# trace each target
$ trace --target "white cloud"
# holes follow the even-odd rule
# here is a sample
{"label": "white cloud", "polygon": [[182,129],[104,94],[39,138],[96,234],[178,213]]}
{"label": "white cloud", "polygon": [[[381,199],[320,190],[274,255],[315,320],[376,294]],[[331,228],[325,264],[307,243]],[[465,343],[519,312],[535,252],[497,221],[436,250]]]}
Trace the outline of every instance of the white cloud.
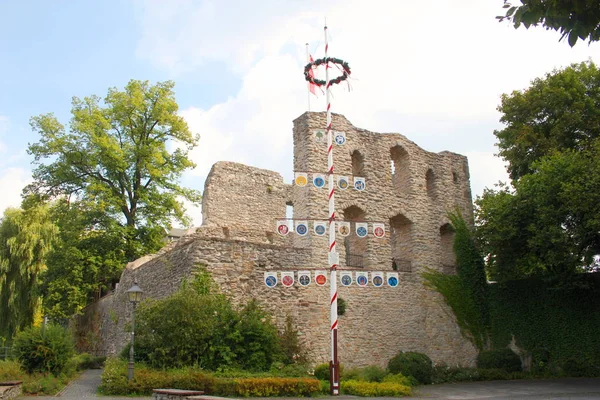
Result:
{"label": "white cloud", "polygon": [[[356,126],[375,131],[404,133],[409,118],[413,127],[430,127],[419,132],[413,129],[408,137],[427,150],[441,151],[440,143],[451,143],[450,150],[469,155],[474,196],[500,180],[507,180],[503,162],[493,156],[495,139],[493,131],[498,125],[499,114],[496,110],[501,94],[528,87],[530,81],[554,69],[591,58],[598,59],[600,44],[581,44],[572,49],[564,42],[558,43],[559,34],[539,28],[514,30],[511,25],[498,23],[494,17],[502,13],[501,4],[474,0],[401,2],[348,0],[285,2],[273,0],[257,2],[181,0],[177,2],[137,2],[142,32],[137,54],[174,75],[193,70],[206,63],[217,61],[241,77],[242,87],[224,102],[205,109],[192,107],[182,112],[193,131],[201,134],[200,146],[190,154],[199,166],[192,174],[201,178],[206,176],[212,163],[219,160],[230,160],[275,170],[290,178],[292,165],[292,121],[306,110],[306,84],[303,79],[302,68],[306,61],[304,43],[309,41],[311,50],[319,49],[315,56],[323,57],[323,17],[327,16],[330,33],[330,54],[348,61],[352,68],[351,93],[343,84],[335,87],[331,111],[343,114]],[[324,96],[312,100],[312,110],[325,110]]]}
{"label": "white cloud", "polygon": [[21,201],[21,193],[24,187],[32,181],[30,172],[22,168],[3,168],[0,173],[0,188],[2,188],[3,194],[0,198],[0,213],[8,207],[20,207]]}

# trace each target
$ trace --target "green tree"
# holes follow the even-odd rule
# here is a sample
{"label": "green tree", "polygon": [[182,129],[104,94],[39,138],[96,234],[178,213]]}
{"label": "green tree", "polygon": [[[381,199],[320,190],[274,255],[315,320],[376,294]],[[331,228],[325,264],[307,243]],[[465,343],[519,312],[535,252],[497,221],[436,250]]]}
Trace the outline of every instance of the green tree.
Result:
{"label": "green tree", "polygon": [[515,180],[534,171],[532,167],[533,162],[554,152],[568,149],[581,150],[590,147],[594,140],[600,136],[600,72],[592,61],[573,65],[561,70],[556,70],[542,78],[535,79],[527,89],[502,95],[501,104],[498,109],[502,114],[501,121],[506,125],[504,129],[493,131],[498,139],[499,155],[509,162],[508,169],[511,179]]}
{"label": "green tree", "polygon": [[[151,85],[147,82],[132,80],[126,86],[124,92],[112,87],[102,102],[98,96],[92,96],[81,99],[74,97],[72,103],[72,117],[68,131],[51,113],[31,118],[32,129],[41,135],[40,141],[29,146],[28,151],[34,158],[35,169],[33,173],[34,182],[26,188],[26,192],[52,197],[63,196],[96,205],[96,211],[104,213],[122,226],[126,247],[127,259],[132,260],[146,252],[146,240],[159,228],[167,228],[173,220],[188,223],[180,198],[198,202],[200,193],[181,187],[177,182],[184,170],[195,167],[186,155],[188,151],[197,145],[198,137],[191,134],[185,120],[177,114],[178,108],[174,94],[172,81]],[[176,149],[169,151],[170,146]]]}
{"label": "green tree", "polygon": [[578,39],[587,40],[591,43],[600,39],[600,3],[595,0],[520,0],[521,4],[513,6],[509,0],[504,0],[505,15],[497,17],[500,21],[510,20],[516,29],[522,25],[526,27],[541,25],[548,30],[558,31],[562,34],[560,40],[567,37],[570,47],[574,46]]}
{"label": "green tree", "polygon": [[476,199],[476,219],[479,237],[488,256],[488,271],[493,279],[503,281],[533,276],[542,276],[564,282],[593,263],[594,256],[600,253],[600,235],[599,202],[600,172],[597,161],[600,155],[600,114],[596,105],[600,103],[600,73],[593,63],[589,62],[569,67],[546,75],[545,79],[536,79],[527,90],[503,97],[499,110],[504,113],[501,119],[508,127],[495,133],[499,140],[500,155],[508,161],[513,187],[504,186],[494,190],[485,190],[483,197]]}
{"label": "green tree", "polygon": [[68,202],[64,200],[58,200],[52,203],[51,217],[61,231],[54,247],[47,257],[47,270],[42,276],[42,287],[44,314],[55,320],[65,319],[80,312],[88,303],[105,292],[117,282],[123,267],[127,262],[124,239],[120,227],[111,218],[100,212],[92,204],[89,208],[84,202]]}
{"label": "green tree", "polygon": [[22,209],[14,209],[10,208],[6,210],[0,223],[0,337],[11,338],[17,330],[29,326],[33,321],[35,311],[39,304],[39,293],[38,289],[40,275],[45,268],[45,259],[51,248],[57,234],[57,228],[50,220],[47,206],[33,206]]}

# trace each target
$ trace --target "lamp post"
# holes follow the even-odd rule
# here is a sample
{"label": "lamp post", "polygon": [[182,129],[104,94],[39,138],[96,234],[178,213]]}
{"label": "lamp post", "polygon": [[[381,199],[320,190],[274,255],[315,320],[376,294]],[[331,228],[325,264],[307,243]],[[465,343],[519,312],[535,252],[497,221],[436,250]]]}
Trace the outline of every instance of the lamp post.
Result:
{"label": "lamp post", "polygon": [[129,289],[127,291],[128,299],[131,303],[133,307],[132,312],[132,329],[131,342],[129,354],[128,375],[128,381],[132,381],[134,373],[134,347],[135,325],[135,314],[136,306],[141,300],[143,294],[143,290],[138,286],[136,281],[134,281],[134,285]]}

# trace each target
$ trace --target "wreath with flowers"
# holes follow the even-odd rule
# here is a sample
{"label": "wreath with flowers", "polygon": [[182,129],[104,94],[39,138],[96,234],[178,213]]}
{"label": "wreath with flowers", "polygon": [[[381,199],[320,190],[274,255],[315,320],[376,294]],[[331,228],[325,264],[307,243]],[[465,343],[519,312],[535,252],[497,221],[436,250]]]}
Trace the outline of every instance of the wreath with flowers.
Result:
{"label": "wreath with flowers", "polygon": [[334,84],[338,84],[343,81],[347,80],[351,72],[348,62],[342,60],[337,58],[329,57],[325,57],[320,59],[315,60],[307,64],[304,69],[305,80],[315,85],[320,86],[327,85],[327,82],[324,80],[315,79],[314,75],[312,72],[312,67],[317,67],[323,64],[328,65],[328,62],[338,66],[338,68],[342,71],[342,75],[335,78],[329,80],[329,86]]}

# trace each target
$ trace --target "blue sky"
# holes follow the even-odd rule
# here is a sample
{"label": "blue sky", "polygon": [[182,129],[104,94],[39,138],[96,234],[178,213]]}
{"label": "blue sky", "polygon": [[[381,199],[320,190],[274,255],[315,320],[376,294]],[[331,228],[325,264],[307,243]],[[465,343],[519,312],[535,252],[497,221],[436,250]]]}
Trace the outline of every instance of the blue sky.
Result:
{"label": "blue sky", "polygon": [[[495,157],[493,130],[500,128],[497,106],[501,94],[526,87],[531,80],[553,69],[590,58],[598,62],[599,44],[580,43],[573,50],[564,42],[558,42],[559,34],[538,28],[518,31],[494,18],[502,12],[502,1],[459,0],[387,1],[332,0],[326,3],[309,0],[287,1],[265,0],[255,2],[224,0],[59,2],[35,1],[0,1],[0,186],[4,191],[0,207],[18,206],[20,191],[30,178],[31,159],[25,152],[27,144],[39,140],[28,125],[29,117],[53,111],[64,125],[68,123],[72,96],[105,95],[109,87],[122,88],[129,79],[157,81],[174,80],[180,110],[194,132],[201,134],[200,146],[191,154],[199,166],[185,175],[182,183],[201,190],[211,164],[219,160],[237,161],[278,171],[289,181],[292,175],[292,120],[307,110],[306,87],[302,75],[306,41],[315,56],[323,56],[323,21],[326,16],[331,33],[330,54],[349,60],[353,71],[352,92],[337,87],[332,110],[344,114],[354,125],[374,131],[401,133],[429,151],[451,150],[469,156],[474,195],[506,176],[502,161]],[[324,109],[324,98],[313,98],[312,111]],[[198,208],[189,208],[196,224],[200,223]]]}

